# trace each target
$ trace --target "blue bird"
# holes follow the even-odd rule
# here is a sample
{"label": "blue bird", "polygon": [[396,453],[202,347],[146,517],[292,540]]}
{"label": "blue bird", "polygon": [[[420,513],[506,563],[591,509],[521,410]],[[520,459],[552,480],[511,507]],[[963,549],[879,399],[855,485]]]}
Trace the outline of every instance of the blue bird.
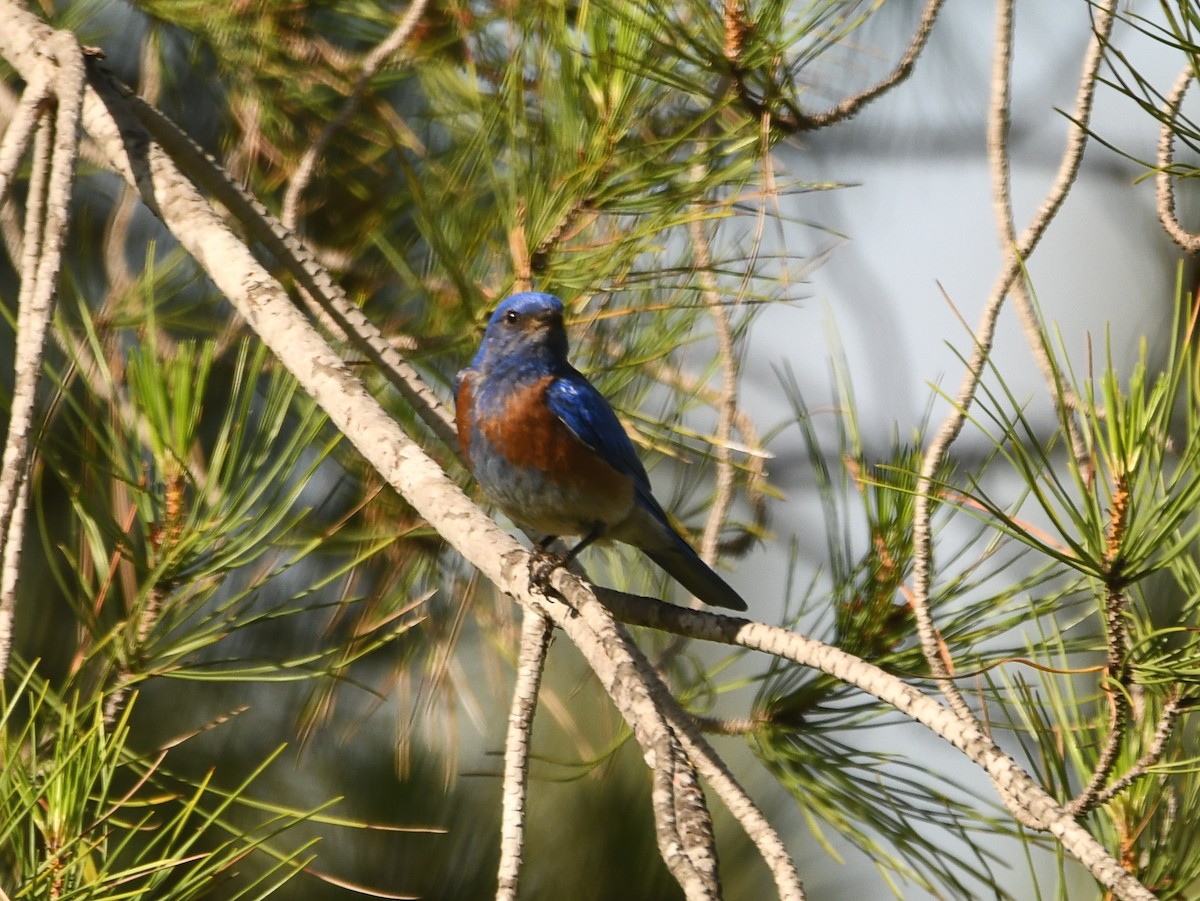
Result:
{"label": "blue bird", "polygon": [[568,552],[565,563],[596,540],[612,539],[637,547],[705,604],[746,611],[746,602],[696,554],[670,523],[653,495],[647,473],[617,416],[599,391],[567,361],[568,345],[561,300],[546,293],[519,293],[504,300],[491,316],[481,345],[470,366],[458,373],[455,384],[457,430],[466,462],[487,496],[514,521],[548,537],[538,547],[543,550],[556,536],[581,535],[581,541]]}

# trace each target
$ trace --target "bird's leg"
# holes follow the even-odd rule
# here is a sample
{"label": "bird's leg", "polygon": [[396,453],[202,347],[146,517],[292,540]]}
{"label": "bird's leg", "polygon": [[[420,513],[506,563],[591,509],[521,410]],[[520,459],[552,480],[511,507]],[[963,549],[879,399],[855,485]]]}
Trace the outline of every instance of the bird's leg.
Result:
{"label": "bird's leg", "polygon": [[597,525],[561,558],[561,565],[568,566],[578,555],[583,550],[602,536],[603,532],[601,525]]}

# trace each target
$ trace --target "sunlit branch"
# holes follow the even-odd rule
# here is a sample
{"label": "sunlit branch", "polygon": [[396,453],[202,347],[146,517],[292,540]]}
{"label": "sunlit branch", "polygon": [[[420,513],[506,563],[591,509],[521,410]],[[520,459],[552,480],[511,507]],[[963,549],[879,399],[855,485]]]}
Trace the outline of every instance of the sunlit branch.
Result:
{"label": "sunlit branch", "polygon": [[522,632],[517,661],[516,676],[505,744],[500,841],[500,861],[498,871],[497,901],[516,901],[524,844],[524,829],[530,747],[533,721],[551,635],[551,625],[541,612],[527,608],[523,614]]}
{"label": "sunlit branch", "polygon": [[1189,254],[1200,252],[1200,234],[1191,233],[1180,224],[1176,215],[1174,183],[1172,169],[1174,155],[1175,133],[1179,112],[1188,89],[1196,76],[1192,62],[1188,61],[1184,66],[1165,102],[1159,139],[1156,181],[1156,207],[1159,218],[1168,235]]}
{"label": "sunlit branch", "polygon": [[785,844],[778,833],[738,782],[723,760],[702,735],[703,724],[682,709],[664,685],[649,681],[688,756],[694,763],[699,774],[717,795],[757,848],[760,855],[772,874],[781,901],[803,901],[805,894],[801,880]]}
{"label": "sunlit branch", "polygon": [[0,141],[0,201],[7,197],[21,161],[32,143],[34,130],[45,111],[43,107],[50,95],[50,78],[44,70],[39,70],[32,81],[27,85]]}
{"label": "sunlit branch", "polygon": [[56,103],[52,125],[48,114],[43,118],[35,140],[34,169],[28,204],[19,296],[13,401],[0,476],[0,675],[6,670],[22,549],[30,463],[30,435],[33,429],[37,388],[42,369],[45,340],[55,298],[69,218],[70,199],[78,153],[84,72],[81,50],[70,32],[54,32],[46,43],[56,68],[53,87]]}

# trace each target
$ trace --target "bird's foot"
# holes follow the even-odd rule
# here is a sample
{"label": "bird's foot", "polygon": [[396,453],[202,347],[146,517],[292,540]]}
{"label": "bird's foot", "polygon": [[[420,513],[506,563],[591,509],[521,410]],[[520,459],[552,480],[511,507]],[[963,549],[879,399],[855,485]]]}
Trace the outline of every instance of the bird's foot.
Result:
{"label": "bird's foot", "polygon": [[562,557],[541,547],[535,547],[530,554],[530,584],[539,589],[548,596],[553,589],[550,583],[550,579],[555,569],[563,565],[564,561]]}

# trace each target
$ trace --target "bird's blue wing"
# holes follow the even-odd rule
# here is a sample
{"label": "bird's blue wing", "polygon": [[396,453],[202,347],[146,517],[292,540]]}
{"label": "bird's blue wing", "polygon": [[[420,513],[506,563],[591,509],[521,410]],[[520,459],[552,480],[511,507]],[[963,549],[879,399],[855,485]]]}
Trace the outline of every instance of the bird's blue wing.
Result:
{"label": "bird's blue wing", "polygon": [[559,375],[547,386],[545,398],[548,407],[583,443],[594,450],[616,470],[632,477],[639,491],[649,493],[649,479],[635,448],[612,408],[596,388],[580,373],[572,369],[567,373]]}
{"label": "bird's blue wing", "polygon": [[652,494],[648,477],[632,443],[616,415],[603,396],[579,372],[573,370],[554,379],[545,390],[546,405],[570,430],[574,435],[617,470],[633,478],[637,500],[634,516],[649,517],[645,528],[639,529],[636,544],[687,589],[708,604],[743,611],[748,607],[739,594],[708,566],[676,531]]}

